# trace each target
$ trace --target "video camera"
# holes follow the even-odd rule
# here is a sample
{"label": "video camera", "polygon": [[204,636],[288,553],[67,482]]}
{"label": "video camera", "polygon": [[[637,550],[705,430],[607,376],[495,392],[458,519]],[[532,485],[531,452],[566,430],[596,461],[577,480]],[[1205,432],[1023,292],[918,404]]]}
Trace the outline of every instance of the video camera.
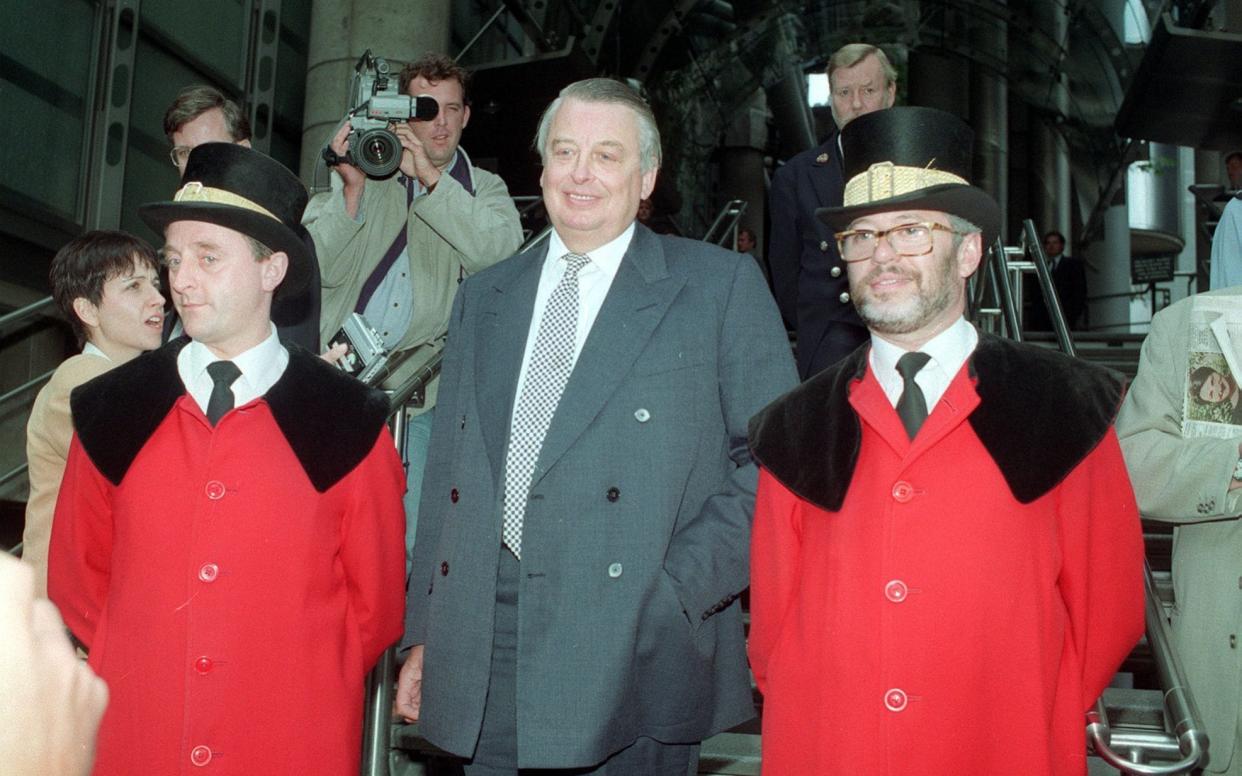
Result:
{"label": "video camera", "polygon": [[351,107],[347,114],[352,130],[348,137],[349,149],[343,161],[328,145],[323,150],[323,158],[330,166],[345,161],[357,167],[372,178],[385,178],[392,175],[399,167],[403,149],[398,138],[388,127],[392,122],[412,120],[426,121],[435,118],[440,109],[435,99],[427,95],[412,97],[400,92],[398,76],[390,72],[390,66],[386,59],[374,56],[368,49],[356,64],[350,100]]}

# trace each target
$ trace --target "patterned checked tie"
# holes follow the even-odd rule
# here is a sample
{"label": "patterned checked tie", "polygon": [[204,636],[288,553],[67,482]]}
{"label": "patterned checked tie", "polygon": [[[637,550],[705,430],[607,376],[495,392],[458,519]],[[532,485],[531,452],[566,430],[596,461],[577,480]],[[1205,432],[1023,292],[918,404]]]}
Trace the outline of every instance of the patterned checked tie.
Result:
{"label": "patterned checked tie", "polygon": [[561,279],[549,298],[540,323],[522,391],[512,422],[506,462],[502,538],[504,544],[520,560],[523,517],[531,480],[546,433],[574,365],[579,306],[578,273],[591,260],[585,255],[567,253],[562,257],[567,266]]}
{"label": "patterned checked tie", "polygon": [[929,414],[924,394],[915,381],[915,376],[930,360],[929,354],[918,352],[907,352],[898,359],[896,369],[903,379],[904,386],[903,391],[896,404],[896,410],[906,429],[910,440],[914,438]]}
{"label": "patterned checked tie", "polygon": [[231,361],[223,360],[210,363],[206,369],[213,382],[213,389],[209,399],[206,415],[212,426],[216,425],[220,418],[234,407],[235,398],[231,388],[232,383],[241,375],[241,370]]}

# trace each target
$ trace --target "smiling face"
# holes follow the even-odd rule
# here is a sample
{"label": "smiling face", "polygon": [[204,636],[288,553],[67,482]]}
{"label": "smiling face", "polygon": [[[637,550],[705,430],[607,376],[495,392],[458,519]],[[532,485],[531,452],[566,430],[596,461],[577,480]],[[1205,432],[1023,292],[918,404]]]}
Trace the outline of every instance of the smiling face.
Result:
{"label": "smiling face", "polygon": [[409,83],[407,92],[410,96],[429,95],[435,99],[439,107],[436,117],[427,121],[410,120],[408,124],[425,149],[428,157],[437,168],[443,169],[451,160],[460,142],[463,129],[467,126],[470,114],[469,107],[464,104],[461,85],[456,79],[447,79],[434,83],[421,76],[416,76]]}
{"label": "smiling face", "polygon": [[119,363],[127,361],[146,351],[158,348],[161,342],[164,298],[159,291],[160,284],[156,268],[136,258],[129,270],[108,278],[104,283],[99,303],[94,304],[84,297],[74,299],[74,310],[83,323],[87,333],[87,340],[104,352],[112,360]]}
{"label": "smiling face", "polygon": [[658,170],[654,168],[646,172],[641,170],[638,123],[635,112],[620,103],[590,102],[568,97],[559,107],[551,124],[544,156],[545,164],[541,178],[543,197],[549,218],[567,247],[578,253],[587,253],[615,239],[635,220],[640,200],[649,196],[654,186]]}
{"label": "smiling face", "polygon": [[[981,255],[981,239],[978,233],[966,235],[957,249],[953,247],[954,235],[949,232],[934,230],[932,251],[923,256],[901,256],[894,252],[886,236],[877,243],[873,258],[847,264],[850,293],[858,312],[868,328],[885,339],[910,349],[916,349],[951,325],[964,314],[965,307],[965,280],[977,268]],[[948,214],[934,211],[910,210],[870,215],[854,220],[848,228],[884,231],[905,224],[928,222],[949,225]]]}
{"label": "smiling face", "polygon": [[169,282],[175,304],[187,334],[205,345],[220,358],[232,358],[262,342],[270,334],[270,307],[273,293],[285,275],[288,261],[286,253],[278,252],[260,261],[256,260],[248,240],[240,232],[210,223],[191,221],[175,221],[166,226],[163,256],[169,271]]}
{"label": "smiling face", "polygon": [[895,99],[896,84],[887,82],[882,64],[876,56],[868,55],[851,67],[835,69],[829,77],[831,97],[831,111],[838,129],[843,129],[853,119],[871,112],[892,107]]}

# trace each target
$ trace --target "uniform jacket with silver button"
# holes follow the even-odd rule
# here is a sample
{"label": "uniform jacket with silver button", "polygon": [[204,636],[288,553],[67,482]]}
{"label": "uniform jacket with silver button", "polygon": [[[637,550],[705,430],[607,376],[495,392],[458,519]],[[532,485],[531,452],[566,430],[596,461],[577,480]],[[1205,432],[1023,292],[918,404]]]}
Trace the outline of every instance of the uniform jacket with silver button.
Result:
{"label": "uniform jacket with silver button", "polygon": [[980,334],[978,347],[945,392],[912,442],[868,364],[866,346],[765,409],[751,424],[751,445],[761,469],[752,552],[751,662],[763,697],[764,774],[1063,774],[1085,773],[1084,716],[1141,634],[1143,621],[1142,544],[1137,512],[1112,423],[1122,386],[1109,372],[1045,351]]}
{"label": "uniform jacket with silver button", "polygon": [[[639,224],[567,384],[541,449],[525,513],[522,544],[517,667],[518,757],[520,767],[568,768],[594,765],[644,735],[668,742],[694,742],[753,716],[738,596],[748,583],[748,550],[756,471],[746,447],[746,422],[756,411],[797,382],[786,338],[759,270],[749,257],[690,240],[654,234]],[[420,733],[447,751],[469,755],[480,732],[491,658],[505,456],[515,390],[546,247],[504,261],[466,280],[455,301],[424,486],[408,601],[406,644],[425,644]]]}
{"label": "uniform jacket with silver button", "polygon": [[307,352],[292,346],[287,369],[266,395],[226,413],[213,428],[178,376],[176,358],[186,340],[178,340],[115,369],[72,392],[74,432],[53,526],[48,591],[72,630],[89,649],[89,663],[108,684],[111,699],[98,736],[95,776],[147,774],[351,774],[359,771],[364,676],[376,659],[401,633],[404,515],[401,503],[405,476],[384,423],[388,400]]}
{"label": "uniform jacket with silver button", "polygon": [[[1181,432],[1191,340],[1190,321],[1194,298],[1187,298],[1157,313],[1141,350],[1139,370],[1118,417],[1117,429],[1144,516],[1176,524],[1172,563],[1175,598],[1172,621],[1174,643],[1210,738],[1212,754],[1207,773],[1223,772],[1230,763],[1230,753],[1234,751],[1242,686],[1242,653],[1236,642],[1242,623],[1242,527],[1239,491],[1227,491],[1239,454],[1240,436],[1183,438]],[[1206,297],[1234,297],[1242,310],[1242,285],[1202,294]],[[1242,773],[1242,758],[1235,756],[1229,773]]]}

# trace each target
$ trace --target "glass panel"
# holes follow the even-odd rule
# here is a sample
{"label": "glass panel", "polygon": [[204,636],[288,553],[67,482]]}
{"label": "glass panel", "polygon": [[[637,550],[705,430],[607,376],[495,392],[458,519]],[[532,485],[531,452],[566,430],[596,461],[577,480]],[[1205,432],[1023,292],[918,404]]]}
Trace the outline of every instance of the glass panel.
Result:
{"label": "glass panel", "polygon": [[216,0],[212,2],[149,2],[141,4],[142,27],[156,29],[176,46],[230,83],[240,86],[243,77],[246,19],[249,3],[244,4],[239,0]]}
{"label": "glass panel", "polygon": [[0,187],[76,223],[82,180],[81,169],[86,141],[91,63],[97,49],[92,38],[97,4],[80,0],[42,0],[38,5],[4,0],[0,5],[6,24],[0,24],[0,72],[6,88],[0,89],[0,114],[6,118],[0,124]]}

